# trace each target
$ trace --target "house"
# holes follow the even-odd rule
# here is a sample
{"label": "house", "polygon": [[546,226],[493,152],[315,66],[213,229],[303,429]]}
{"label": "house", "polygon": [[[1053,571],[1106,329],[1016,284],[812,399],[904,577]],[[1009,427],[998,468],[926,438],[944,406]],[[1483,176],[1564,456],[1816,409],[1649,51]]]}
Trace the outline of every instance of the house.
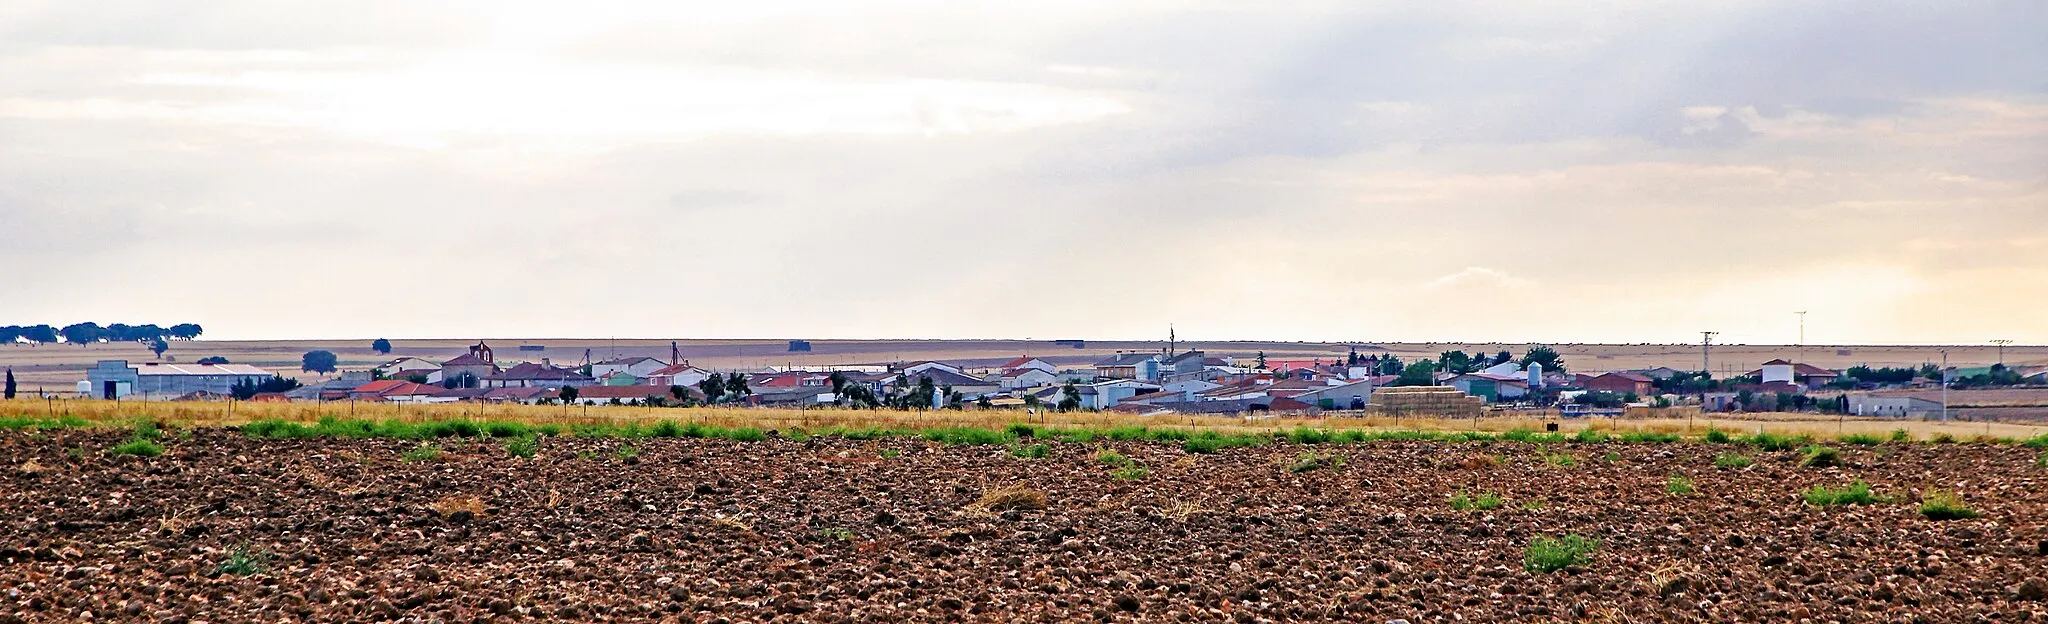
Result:
{"label": "house", "polygon": [[576,370],[554,366],[544,357],[541,363],[521,363],[484,379],[485,387],[499,388],[510,387],[542,387],[551,388],[591,386],[595,383],[595,379]]}
{"label": "house", "polygon": [[1488,402],[1495,402],[1526,397],[1528,393],[1528,383],[1525,376],[1482,373],[1472,373],[1454,377],[1449,384],[1468,395],[1481,398]]}
{"label": "house", "polygon": [[1160,363],[1157,355],[1149,353],[1121,353],[1095,363],[1096,376],[1105,379],[1132,379],[1144,381],[1157,381],[1160,373]]}
{"label": "house", "polygon": [[[672,394],[672,388],[643,385],[627,386],[605,386],[592,385],[577,388],[577,398],[571,403],[588,405],[611,403],[615,400],[623,404],[645,403],[655,398],[664,403],[677,403],[681,402]],[[686,389],[686,395],[702,398],[695,390]]]}
{"label": "house", "polygon": [[1027,356],[1023,356],[1000,365],[999,369],[1004,372],[1027,369],[1039,370],[1049,374],[1058,372],[1057,367],[1052,364],[1041,359]]}
{"label": "house", "polygon": [[1763,383],[1782,382],[1790,384],[1801,384],[1811,387],[1822,386],[1833,382],[1841,377],[1838,372],[1802,363],[1794,363],[1781,359],[1774,359],[1763,364],[1760,369],[1751,371],[1747,375],[1759,378]]}
{"label": "house", "polygon": [[645,379],[625,371],[614,371],[598,376],[596,385],[619,386],[629,386],[648,385]]}
{"label": "house", "polygon": [[489,389],[478,399],[484,402],[532,404],[540,403],[545,400],[559,398],[559,389],[542,387],[501,387]]}
{"label": "house", "polygon": [[662,386],[677,386],[693,387],[708,377],[713,373],[693,366],[686,362],[679,362],[659,369],[647,375],[646,379],[647,385]]}
{"label": "house", "polygon": [[408,356],[394,359],[373,368],[390,378],[403,378],[406,373],[417,372],[439,372],[442,366],[422,358]]}
{"label": "house", "polygon": [[1204,370],[1206,357],[1203,351],[1189,351],[1168,357],[1161,363],[1162,374],[1182,374],[1197,373]]}
{"label": "house", "polygon": [[961,367],[947,363],[932,361],[920,361],[903,366],[894,370],[906,377],[915,378],[918,374],[936,370],[944,371],[959,375],[965,375],[964,371]]}
{"label": "house", "polygon": [[1000,388],[1007,390],[1013,390],[1039,387],[1053,384],[1057,378],[1051,371],[1038,368],[1026,367],[1007,369],[998,376],[998,384]]}
{"label": "house", "polygon": [[1682,371],[1666,366],[1660,366],[1652,368],[1633,371],[1630,371],[1657,380],[1664,380],[1672,378],[1682,374],[1686,374],[1686,371]]}
{"label": "house", "polygon": [[458,380],[456,386],[471,387],[481,385],[468,380],[482,380],[502,372],[495,363],[493,352],[488,345],[481,341],[477,344],[469,347],[469,352],[441,363],[441,380]]}
{"label": "house", "polygon": [[1580,375],[1576,384],[1586,390],[1594,392],[1607,392],[1617,394],[1632,394],[1639,397],[1651,395],[1653,387],[1653,380],[1647,376],[1626,372],[1610,372],[1594,376]]}
{"label": "house", "polygon": [[748,404],[758,406],[802,407],[832,404],[838,398],[829,387],[801,386],[792,388],[778,388],[749,395],[747,399]]}
{"label": "house", "polygon": [[[625,373],[637,381],[644,380],[657,371],[665,368],[667,364],[650,357],[633,356],[616,358],[592,364],[590,372],[591,376],[601,380],[616,373]],[[607,385],[636,385],[634,384],[612,383]]]}
{"label": "house", "polygon": [[234,386],[241,383],[259,383],[269,380],[274,374],[263,369],[243,364],[179,364],[150,362],[135,366],[124,360],[101,360],[87,372],[86,380],[80,383],[80,394],[103,399],[116,399],[138,393],[167,399],[203,391],[216,394],[230,394]]}
{"label": "house", "polygon": [[1320,387],[1286,397],[1323,410],[1362,410],[1369,404],[1374,387],[1370,379],[1354,381],[1326,383]]}
{"label": "house", "polygon": [[371,381],[347,392],[347,399],[359,401],[383,401],[404,403],[447,402],[457,400],[453,398],[441,399],[443,388],[402,380],[386,380]]}
{"label": "house", "polygon": [[1080,390],[1083,409],[1100,410],[1115,406],[1121,401],[1145,392],[1157,391],[1161,386],[1136,380],[1120,379],[1081,386],[1076,389]]}
{"label": "house", "polygon": [[1936,401],[1910,396],[1882,396],[1867,394],[1848,394],[1848,413],[1860,416],[1907,418],[1924,418],[1930,416],[1937,416],[1942,413],[1942,404]]}
{"label": "house", "polygon": [[944,368],[926,368],[914,373],[906,373],[900,376],[897,383],[907,388],[918,386],[923,378],[930,378],[936,388],[945,389],[949,387],[952,391],[960,393],[967,400],[973,400],[983,395],[1000,394],[1004,389],[999,382],[994,382],[966,375],[962,373]]}

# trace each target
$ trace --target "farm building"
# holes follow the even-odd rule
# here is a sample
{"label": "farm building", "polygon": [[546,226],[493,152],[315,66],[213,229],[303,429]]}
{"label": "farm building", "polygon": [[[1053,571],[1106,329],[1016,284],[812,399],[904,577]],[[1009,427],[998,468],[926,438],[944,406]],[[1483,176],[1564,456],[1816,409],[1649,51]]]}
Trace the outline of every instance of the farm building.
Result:
{"label": "farm building", "polygon": [[1450,385],[1469,395],[1481,398],[1488,402],[1520,399],[1528,395],[1528,382],[1525,376],[1481,373],[1473,373],[1459,376],[1452,380]]}
{"label": "farm building", "polygon": [[636,385],[661,369],[665,368],[667,364],[651,357],[639,356],[612,359],[592,364],[590,373],[593,377],[602,380],[616,373],[625,373],[635,380],[629,383],[608,383],[604,385]]}
{"label": "farm building", "polygon": [[1134,379],[1144,381],[1157,381],[1160,373],[1160,363],[1157,355],[1149,353],[1123,353],[1095,363],[1097,377],[1112,379]]}
{"label": "farm building", "polygon": [[1940,414],[1943,406],[1938,402],[1910,396],[1881,396],[1866,394],[1849,394],[1849,414],[1861,416],[1913,418]]}
{"label": "farm building", "polygon": [[1649,377],[1635,373],[1621,372],[1610,372],[1594,376],[1580,375],[1577,384],[1589,391],[1598,392],[1608,392],[1616,394],[1633,394],[1639,396],[1647,396],[1652,392],[1653,380]]}
{"label": "farm building", "polygon": [[139,393],[147,397],[173,398],[199,392],[229,395],[234,385],[243,382],[261,383],[273,377],[271,372],[250,365],[234,364],[191,364],[145,363],[137,367],[124,360],[103,360],[87,371],[87,378],[79,388],[80,394],[105,399],[115,399]]}

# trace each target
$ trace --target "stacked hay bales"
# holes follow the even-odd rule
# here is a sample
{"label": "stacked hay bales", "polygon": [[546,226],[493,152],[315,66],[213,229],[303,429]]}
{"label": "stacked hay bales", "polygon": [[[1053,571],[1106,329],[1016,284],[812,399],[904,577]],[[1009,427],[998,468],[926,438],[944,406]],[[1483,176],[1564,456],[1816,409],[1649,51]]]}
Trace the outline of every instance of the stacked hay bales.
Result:
{"label": "stacked hay bales", "polygon": [[1383,415],[1394,416],[1452,418],[1477,418],[1484,410],[1484,400],[1464,393],[1453,387],[1441,386],[1384,387],[1374,391],[1371,397],[1370,411]]}

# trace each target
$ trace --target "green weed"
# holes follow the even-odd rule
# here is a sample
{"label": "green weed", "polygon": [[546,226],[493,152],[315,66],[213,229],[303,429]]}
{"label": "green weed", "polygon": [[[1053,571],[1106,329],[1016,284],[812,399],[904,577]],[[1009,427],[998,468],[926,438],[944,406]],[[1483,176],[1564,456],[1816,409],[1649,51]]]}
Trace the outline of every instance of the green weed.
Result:
{"label": "green weed", "polygon": [[1590,556],[1598,547],[1599,541],[1577,535],[1568,535],[1562,538],[1539,537],[1531,540],[1525,551],[1524,569],[1533,573],[1551,573],[1576,565],[1584,565],[1590,561]]}
{"label": "green weed", "polygon": [[883,448],[879,454],[882,459],[893,459],[901,456],[901,451],[894,448]]}
{"label": "green weed", "polygon": [[1733,440],[1729,434],[1717,429],[1709,429],[1702,438],[1706,442],[1716,444],[1724,444],[1729,443]]}
{"label": "green weed", "polygon": [[1889,502],[1889,498],[1873,495],[1870,484],[1858,479],[1845,488],[1834,489],[1823,486],[1816,486],[1803,494],[1807,503],[1815,506],[1864,505]]}
{"label": "green weed", "polygon": [[1800,449],[1802,456],[1799,462],[1800,467],[1828,467],[1839,466],[1841,462],[1841,454],[1839,450],[1831,447],[1812,445]]}
{"label": "green weed", "polygon": [[1695,488],[1691,479],[1682,475],[1672,475],[1667,480],[1665,490],[1668,494],[1677,495],[1687,495],[1695,493]]}
{"label": "green weed", "polygon": [[1978,518],[1981,514],[1968,506],[1955,494],[1937,490],[1930,490],[1924,497],[1919,510],[1922,515],[1932,520],[1949,520]]}
{"label": "green weed", "polygon": [[1110,474],[1113,478],[1121,480],[1137,480],[1146,478],[1150,473],[1148,469],[1142,466],[1136,465],[1129,465],[1114,470]]}
{"label": "green weed", "polygon": [[1459,511],[1471,511],[1475,510],[1486,511],[1500,508],[1504,503],[1504,499],[1500,495],[1492,493],[1482,493],[1476,497],[1467,495],[1464,491],[1460,491],[1450,497],[1449,503],[1452,508]]}
{"label": "green weed", "polygon": [[1724,453],[1716,457],[1714,461],[1714,466],[1718,468],[1744,468],[1750,466],[1754,463],[1753,459],[1744,455],[1733,453]]}
{"label": "green weed", "polygon": [[1009,453],[1012,457],[1030,459],[1038,459],[1047,457],[1049,454],[1049,446],[1045,444],[1021,445],[1013,445],[1009,449]]}
{"label": "green weed", "polygon": [[1121,467],[1130,465],[1132,462],[1125,456],[1114,450],[1105,448],[1099,451],[1094,457],[1096,461],[1114,467]]}
{"label": "green weed", "polygon": [[1881,444],[1884,440],[1878,436],[1873,434],[1862,434],[1846,434],[1837,437],[1837,441],[1843,444],[1859,446],[1875,446]]}
{"label": "green weed", "polygon": [[423,442],[414,448],[401,453],[401,460],[407,462],[420,462],[437,460],[441,455],[441,448],[430,442]]}
{"label": "green weed", "polygon": [[217,574],[228,574],[236,576],[248,576],[264,573],[268,569],[271,555],[268,551],[253,549],[246,543],[242,543],[231,548],[226,559],[213,570]]}
{"label": "green weed", "polygon": [[110,455],[124,455],[144,457],[156,457],[162,455],[163,447],[151,440],[140,438],[136,438],[110,448],[106,452]]}
{"label": "green weed", "polygon": [[505,441],[503,447],[510,456],[521,458],[532,458],[537,454],[539,443],[535,436],[528,435],[509,439]]}

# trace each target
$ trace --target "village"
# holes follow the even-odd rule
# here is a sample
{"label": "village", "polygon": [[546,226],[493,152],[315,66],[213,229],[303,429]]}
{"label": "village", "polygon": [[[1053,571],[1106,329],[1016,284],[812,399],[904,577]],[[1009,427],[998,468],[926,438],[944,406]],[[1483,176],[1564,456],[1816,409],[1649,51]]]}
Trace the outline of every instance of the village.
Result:
{"label": "village", "polygon": [[[250,365],[203,360],[192,363],[101,360],[77,384],[76,397],[148,401],[369,402],[423,404],[459,402],[677,407],[706,405],[791,408],[991,409],[1110,412],[1135,416],[1167,415],[1310,416],[1354,411],[1466,418],[1501,412],[1554,411],[1565,417],[1619,414],[1622,410],[1689,407],[1705,412],[1807,412],[1889,418],[1937,419],[1951,417],[1942,391],[2048,385],[2048,367],[1866,367],[1836,370],[1778,358],[1756,363],[1745,373],[1719,376],[1669,366],[1573,373],[1553,348],[1535,345],[1522,354],[1449,352],[1405,362],[1391,354],[1352,352],[1325,360],[1210,355],[1169,342],[1160,350],[1119,352],[1100,357],[1020,355],[1006,361],[975,359],[725,370],[694,366],[672,342],[667,358],[632,355],[558,363],[550,355],[502,360],[491,345],[480,341],[447,358],[400,356],[369,367],[337,370],[334,378],[304,385],[278,372]],[[331,365],[332,354],[308,353],[306,371]],[[806,351],[809,342],[789,341],[790,352]],[[2025,409],[2006,416],[2039,416]]]}

